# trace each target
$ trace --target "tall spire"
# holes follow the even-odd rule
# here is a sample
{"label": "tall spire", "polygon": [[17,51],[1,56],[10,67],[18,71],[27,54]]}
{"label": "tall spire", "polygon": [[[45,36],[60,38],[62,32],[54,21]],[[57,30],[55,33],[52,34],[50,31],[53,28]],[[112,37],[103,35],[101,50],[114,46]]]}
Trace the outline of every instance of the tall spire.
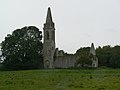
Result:
{"label": "tall spire", "polygon": [[48,8],[46,20],[46,23],[54,22],[52,20],[51,10],[49,6]]}
{"label": "tall spire", "polygon": [[96,55],[94,44],[92,42],[91,46],[90,51],[89,53],[93,55]]}
{"label": "tall spire", "polygon": [[49,7],[47,11],[46,23],[45,21],[43,29],[44,34],[43,49],[43,56],[44,64],[44,68],[54,68],[54,62],[55,48],[55,26],[53,20],[52,22],[52,17],[50,7]]}

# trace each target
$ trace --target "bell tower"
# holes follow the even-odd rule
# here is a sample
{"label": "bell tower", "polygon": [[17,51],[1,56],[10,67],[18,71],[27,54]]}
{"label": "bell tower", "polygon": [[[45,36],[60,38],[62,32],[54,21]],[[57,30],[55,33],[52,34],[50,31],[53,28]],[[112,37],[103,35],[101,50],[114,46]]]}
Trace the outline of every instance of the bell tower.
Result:
{"label": "bell tower", "polygon": [[47,13],[46,21],[44,25],[43,31],[44,35],[43,48],[43,52],[44,64],[44,68],[54,68],[54,60],[55,46],[55,27],[54,23],[52,19],[52,16],[50,7],[49,6]]}

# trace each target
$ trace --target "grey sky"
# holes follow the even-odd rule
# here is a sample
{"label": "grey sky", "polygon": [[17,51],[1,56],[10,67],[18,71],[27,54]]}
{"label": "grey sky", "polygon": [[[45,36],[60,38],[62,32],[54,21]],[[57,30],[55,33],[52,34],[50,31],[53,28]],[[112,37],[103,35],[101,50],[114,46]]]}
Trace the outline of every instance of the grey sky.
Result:
{"label": "grey sky", "polygon": [[41,31],[46,18],[47,9],[49,6],[51,7],[53,19],[55,23],[56,27],[56,43],[59,48],[64,50],[68,52],[75,52],[78,48],[83,47],[89,46],[93,42],[95,45],[95,47],[99,46],[108,45],[120,45],[120,0],[0,0],[0,42],[4,39],[7,34],[11,34],[13,30],[27,26],[32,25],[37,26]]}

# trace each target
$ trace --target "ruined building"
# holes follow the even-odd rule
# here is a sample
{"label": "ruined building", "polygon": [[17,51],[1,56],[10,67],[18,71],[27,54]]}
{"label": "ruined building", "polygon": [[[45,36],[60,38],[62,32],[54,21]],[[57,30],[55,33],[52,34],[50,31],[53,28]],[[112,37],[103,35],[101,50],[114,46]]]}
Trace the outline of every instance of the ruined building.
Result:
{"label": "ruined building", "polygon": [[[78,56],[74,55],[70,54],[72,55],[65,54],[63,50],[58,50],[58,48],[56,48],[55,41],[55,24],[52,19],[52,16],[50,8],[48,8],[47,14],[46,21],[44,25],[43,31],[44,33],[43,50],[44,64],[44,68],[67,68],[74,67],[77,59],[79,58]],[[98,65],[98,60],[95,59],[97,59],[94,46],[93,43],[90,50],[90,55],[94,56],[90,59],[94,61],[93,62],[92,67],[97,67]]]}
{"label": "ruined building", "polygon": [[98,58],[97,58],[94,46],[94,44],[92,42],[89,54],[90,58],[92,61],[92,67],[98,67]]}

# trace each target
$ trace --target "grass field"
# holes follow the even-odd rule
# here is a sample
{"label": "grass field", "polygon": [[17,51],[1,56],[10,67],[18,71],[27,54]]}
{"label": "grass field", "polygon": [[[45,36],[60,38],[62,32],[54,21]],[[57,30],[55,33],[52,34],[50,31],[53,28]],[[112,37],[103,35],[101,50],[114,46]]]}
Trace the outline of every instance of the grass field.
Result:
{"label": "grass field", "polygon": [[51,70],[34,70],[16,71],[0,71],[0,90],[120,90],[120,69],[103,69],[85,70],[81,70],[83,69],[77,70],[72,70],[58,69],[55,69]]}

